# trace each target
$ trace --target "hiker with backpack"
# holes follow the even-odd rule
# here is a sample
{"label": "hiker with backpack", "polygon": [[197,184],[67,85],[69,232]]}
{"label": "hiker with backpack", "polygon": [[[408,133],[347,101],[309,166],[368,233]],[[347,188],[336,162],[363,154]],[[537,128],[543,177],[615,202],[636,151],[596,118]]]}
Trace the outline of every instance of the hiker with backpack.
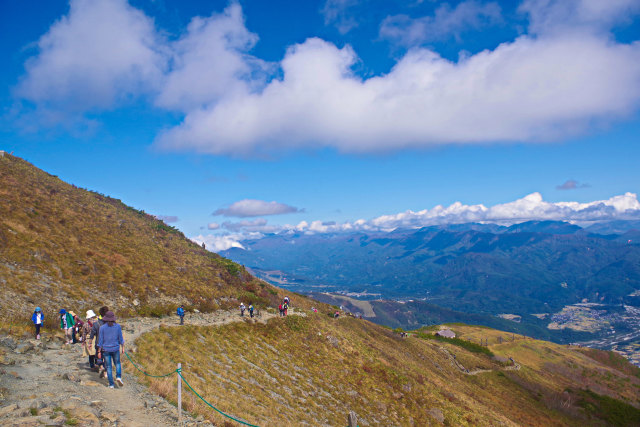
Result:
{"label": "hiker with backpack", "polygon": [[100,378],[103,378],[105,371],[104,364],[104,360],[98,355],[99,351],[98,340],[99,342],[99,333],[100,329],[104,324],[103,318],[109,310],[108,306],[104,306],[99,309],[99,315],[96,321],[94,321],[92,326],[90,335],[90,339],[94,345],[96,356],[94,360],[95,365],[94,370],[97,368],[98,373]]}
{"label": "hiker with backpack", "polygon": [[68,345],[72,343],[73,327],[75,323],[73,319],[73,316],[64,309],[59,310],[60,320],[60,328],[64,331],[65,335],[66,343]]}
{"label": "hiker with backpack", "polygon": [[254,308],[252,304],[250,304],[249,308],[248,308],[250,316],[250,318],[253,318],[254,316]]}
{"label": "hiker with backpack", "polygon": [[278,308],[279,308],[279,312],[281,317],[284,316],[283,305],[284,304],[280,304]]}
{"label": "hiker with backpack", "polygon": [[84,323],[81,331],[83,352],[83,358],[88,356],[90,369],[95,369],[96,350],[93,342],[90,338],[91,330],[92,332],[94,322],[98,320],[93,310],[88,310],[86,313],[86,322]]}
{"label": "hiker with backpack", "polygon": [[44,321],[44,315],[40,307],[36,307],[31,319],[34,324],[35,328],[35,339],[38,340],[40,339],[40,330],[42,325]]}
{"label": "hiker with backpack", "polygon": [[177,308],[177,314],[180,318],[180,325],[184,325],[184,321],[185,311],[183,305],[181,305],[181,306]]}
{"label": "hiker with backpack", "polygon": [[244,313],[246,308],[244,304],[245,303],[241,303],[239,309],[240,307],[241,317],[245,316],[244,315]]}
{"label": "hiker with backpack", "polygon": [[114,388],[113,371],[113,363],[116,368],[116,381],[121,388],[124,384],[121,378],[122,374],[122,370],[120,360],[120,354],[124,354],[124,342],[121,325],[117,324],[115,315],[112,311],[108,311],[102,320],[106,323],[100,327],[98,345],[100,349],[98,355],[99,359],[104,357],[109,384],[109,388]]}
{"label": "hiker with backpack", "polygon": [[289,305],[288,302],[286,302],[282,305],[283,309],[283,315],[286,316],[287,316],[288,312]]}

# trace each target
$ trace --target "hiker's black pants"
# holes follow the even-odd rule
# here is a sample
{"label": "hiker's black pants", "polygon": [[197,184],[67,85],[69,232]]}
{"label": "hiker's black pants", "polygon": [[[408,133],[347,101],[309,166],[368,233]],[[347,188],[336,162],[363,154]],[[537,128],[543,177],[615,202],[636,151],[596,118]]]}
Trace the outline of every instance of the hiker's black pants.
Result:
{"label": "hiker's black pants", "polygon": [[36,337],[40,334],[41,324],[35,324],[35,333]]}

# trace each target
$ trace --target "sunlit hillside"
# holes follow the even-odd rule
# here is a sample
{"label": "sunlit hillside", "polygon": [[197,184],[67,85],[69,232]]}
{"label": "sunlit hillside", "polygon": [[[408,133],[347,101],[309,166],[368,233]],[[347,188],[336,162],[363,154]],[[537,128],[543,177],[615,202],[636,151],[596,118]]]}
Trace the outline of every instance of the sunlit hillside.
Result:
{"label": "sunlit hillside", "polygon": [[237,301],[265,305],[278,299],[278,290],[248,274],[243,267],[206,250],[188,239],[178,230],[144,212],[125,205],[119,200],[70,185],[17,157],[6,154],[0,158],[0,271],[2,318],[31,312],[37,304],[47,313],[53,313],[65,306],[79,311],[107,304],[121,314],[166,314],[182,303],[191,308],[206,310],[237,305]]}

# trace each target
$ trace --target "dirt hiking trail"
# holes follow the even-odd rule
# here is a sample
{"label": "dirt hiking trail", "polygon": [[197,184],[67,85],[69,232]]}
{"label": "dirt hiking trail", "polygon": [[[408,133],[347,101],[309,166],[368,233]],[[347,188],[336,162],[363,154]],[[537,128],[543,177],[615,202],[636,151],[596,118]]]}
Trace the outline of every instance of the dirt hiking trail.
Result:
{"label": "dirt hiking trail", "polygon": [[[131,364],[125,355],[121,356],[124,386],[109,390],[107,378],[100,379],[97,373],[89,370],[87,357],[82,357],[81,344],[64,345],[61,331],[45,330],[41,340],[19,339],[9,336],[0,336],[0,425],[7,426],[73,425],[88,426],[177,426],[177,409],[162,398],[149,393],[125,367]],[[185,315],[185,325],[212,326],[242,321],[263,323],[279,315],[265,312],[251,320],[247,314],[241,318],[237,310],[189,314]],[[139,336],[161,326],[179,326],[179,318],[175,316],[163,318],[139,318],[127,319],[121,322],[127,353],[135,349],[135,341]],[[192,426],[212,426],[201,418],[195,419],[185,414],[182,424]]]}

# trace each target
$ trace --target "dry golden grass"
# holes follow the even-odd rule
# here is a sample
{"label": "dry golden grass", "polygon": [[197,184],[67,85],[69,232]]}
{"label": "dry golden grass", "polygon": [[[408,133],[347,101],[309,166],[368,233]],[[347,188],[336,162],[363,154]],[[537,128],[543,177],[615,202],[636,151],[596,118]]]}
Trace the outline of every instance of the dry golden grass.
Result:
{"label": "dry golden grass", "polygon": [[[511,363],[501,363],[484,354],[473,353],[455,345],[412,337],[404,339],[388,330],[365,321],[350,318],[332,319],[324,313],[309,313],[307,318],[292,317],[274,319],[266,325],[241,323],[218,327],[163,328],[140,339],[136,356],[150,373],[168,372],[181,361],[185,377],[193,387],[219,409],[259,425],[343,425],[349,410],[353,410],[370,425],[437,425],[429,410],[441,410],[448,425],[581,425],[590,419],[577,406],[577,398],[573,395],[571,404],[562,406],[568,396],[562,395],[567,388],[579,389],[586,384],[599,384],[596,392],[637,404],[640,395],[637,378],[604,365],[570,348],[533,340],[490,348],[498,355],[512,355],[522,367],[518,371],[505,369]],[[190,398],[184,404],[186,409],[203,415],[220,425],[225,420],[197,401]],[[175,380],[148,380],[152,388],[175,400]],[[466,368],[488,370],[474,375],[467,375],[454,365],[447,352]],[[582,383],[573,371],[587,368],[594,379]],[[460,333],[472,333],[473,329],[459,326]],[[619,380],[625,380],[628,388],[619,390]],[[500,331],[484,330],[494,335]]]}
{"label": "dry golden grass", "polygon": [[121,201],[67,184],[17,157],[6,155],[0,159],[0,192],[3,196],[0,205],[0,276],[2,317],[18,317],[28,318],[36,305],[41,306],[48,317],[54,317],[60,308],[72,309],[79,313],[107,305],[121,315],[161,315],[174,311],[179,304],[205,311],[235,306],[239,300],[261,306],[271,305],[283,296],[282,292],[248,274],[243,267],[208,251],[186,238],[182,233],[150,215],[125,205]]}

